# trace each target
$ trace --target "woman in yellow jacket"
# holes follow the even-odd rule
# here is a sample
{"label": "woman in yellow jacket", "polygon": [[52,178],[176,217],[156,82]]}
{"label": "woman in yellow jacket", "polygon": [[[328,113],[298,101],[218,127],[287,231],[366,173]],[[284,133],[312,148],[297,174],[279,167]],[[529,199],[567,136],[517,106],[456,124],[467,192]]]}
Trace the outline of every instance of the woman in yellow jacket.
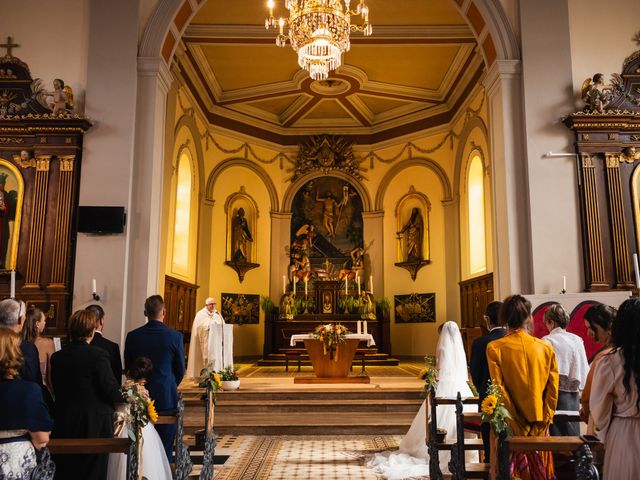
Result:
{"label": "woman in yellow jacket", "polygon": [[[515,436],[547,436],[549,427],[552,422],[558,398],[559,376],[554,350],[551,345],[530,335],[525,329],[531,320],[531,303],[520,295],[512,295],[505,300],[499,312],[500,323],[508,327],[507,336],[489,343],[487,347],[487,357],[490,376],[493,381],[502,387],[505,406],[512,417],[508,422]],[[511,477],[527,480],[550,480],[555,478],[551,452],[518,452],[511,455]]]}

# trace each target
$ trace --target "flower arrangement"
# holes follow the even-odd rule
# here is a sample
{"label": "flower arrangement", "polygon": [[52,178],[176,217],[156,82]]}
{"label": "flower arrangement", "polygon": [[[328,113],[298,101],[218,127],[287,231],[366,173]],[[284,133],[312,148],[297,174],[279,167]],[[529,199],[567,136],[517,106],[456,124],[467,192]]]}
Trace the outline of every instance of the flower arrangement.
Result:
{"label": "flower arrangement", "polygon": [[438,384],[438,371],[434,366],[426,365],[428,366],[420,371],[418,378],[425,381],[424,390],[424,396],[428,396],[432,389],[435,390]]}
{"label": "flower arrangement", "polygon": [[127,380],[120,389],[123,400],[129,405],[129,423],[132,427],[129,431],[129,437],[134,441],[136,440],[135,433],[136,429],[146,426],[150,421],[154,423],[158,420],[158,415],[154,404],[154,400],[151,400],[148,392],[144,386],[131,380]]}
{"label": "flower arrangement", "polygon": [[208,366],[201,370],[200,375],[198,386],[204,388],[210,387],[214,393],[214,402],[215,400],[215,393],[222,388],[222,380],[219,373],[213,369],[213,363],[210,363]]}
{"label": "flower arrangement", "polygon": [[314,338],[323,342],[323,352],[326,356],[328,352],[332,353],[336,345],[345,342],[348,331],[346,327],[340,324],[326,324],[318,326],[313,334]]}
{"label": "flower arrangement", "polygon": [[489,423],[494,432],[499,435],[504,432],[511,436],[512,432],[507,422],[507,420],[512,418],[510,414],[504,405],[504,399],[502,387],[493,381],[491,381],[487,389],[487,395],[481,405],[481,419],[483,423]]}
{"label": "flower arrangement", "polygon": [[218,372],[221,381],[234,381],[239,380],[237,373],[232,366],[228,366],[223,370]]}

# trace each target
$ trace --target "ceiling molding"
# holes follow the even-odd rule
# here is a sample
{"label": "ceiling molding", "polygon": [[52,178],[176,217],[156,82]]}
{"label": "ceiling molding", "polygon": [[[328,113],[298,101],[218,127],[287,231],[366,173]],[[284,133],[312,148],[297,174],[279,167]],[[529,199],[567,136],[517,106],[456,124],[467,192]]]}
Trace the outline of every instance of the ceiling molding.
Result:
{"label": "ceiling molding", "polygon": [[[422,43],[421,40],[438,41],[444,43],[475,43],[475,37],[469,26],[465,25],[375,25],[374,30],[375,37],[370,37],[375,43],[375,39],[403,39],[410,43]],[[265,30],[264,25],[232,25],[190,24],[183,35],[184,40],[190,43],[203,43],[220,42],[224,40],[232,40],[236,43],[255,43],[255,39],[262,39],[275,43],[275,30]],[[360,32],[353,32],[351,38],[354,43],[368,43],[369,39],[365,38]]]}

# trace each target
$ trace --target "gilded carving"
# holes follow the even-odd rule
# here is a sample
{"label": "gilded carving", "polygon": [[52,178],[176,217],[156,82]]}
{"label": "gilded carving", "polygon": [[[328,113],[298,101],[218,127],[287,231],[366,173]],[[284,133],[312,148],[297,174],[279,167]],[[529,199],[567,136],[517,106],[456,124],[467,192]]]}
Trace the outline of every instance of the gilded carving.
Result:
{"label": "gilded carving", "polygon": [[590,140],[589,139],[589,135],[588,133],[584,133],[583,135],[582,133],[582,139],[586,141]]}
{"label": "gilded carving", "polygon": [[36,156],[36,171],[47,171],[49,170],[51,155],[40,155]]}
{"label": "gilded carving", "polygon": [[21,144],[25,143],[23,138],[13,137],[0,137],[0,144],[8,145],[11,144]]}
{"label": "gilded carving", "polygon": [[65,156],[60,156],[58,157],[60,161],[60,170],[63,171],[73,172],[74,168],[75,155],[69,155]]}
{"label": "gilded carving", "polygon": [[308,142],[304,143],[299,146],[299,151],[290,180],[295,181],[296,179],[314,171],[320,171],[326,174],[332,171],[342,171],[359,180],[363,179],[360,167],[360,163],[353,152],[353,143],[343,137],[335,136],[318,135],[310,138]]}
{"label": "gilded carving", "polygon": [[13,155],[14,162],[22,168],[34,168],[36,165],[36,161],[34,158],[30,158],[30,153],[26,150],[22,150],[19,155]]}
{"label": "gilded carving", "polygon": [[632,164],[635,160],[640,160],[640,150],[633,146],[631,147],[624,148],[620,158],[624,161],[624,162]]}
{"label": "gilded carving", "polygon": [[594,158],[589,155],[583,155],[582,158],[582,163],[584,168],[587,168],[594,167]]}
{"label": "gilded carving", "polygon": [[618,155],[614,154],[606,154],[606,167],[609,168],[617,168],[619,167],[620,159]]}

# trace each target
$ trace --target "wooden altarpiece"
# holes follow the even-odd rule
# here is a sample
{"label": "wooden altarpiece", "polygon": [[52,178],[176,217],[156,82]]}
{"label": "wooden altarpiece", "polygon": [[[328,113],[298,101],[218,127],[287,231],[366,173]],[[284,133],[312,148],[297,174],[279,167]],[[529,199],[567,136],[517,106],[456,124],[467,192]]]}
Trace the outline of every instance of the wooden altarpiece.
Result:
{"label": "wooden altarpiece", "polygon": [[3,223],[11,237],[0,240],[9,242],[6,255],[0,268],[0,298],[10,295],[11,270],[15,270],[16,284],[16,297],[42,309],[47,317],[47,333],[56,335],[65,333],[65,324],[71,312],[76,238],[75,231],[75,218],[77,207],[83,139],[84,132],[91,127],[90,121],[71,112],[72,95],[69,89],[63,90],[63,82],[58,81],[51,92],[47,91],[39,79],[32,79],[27,64],[10,54],[11,49],[6,45],[8,54],[0,58],[0,170],[14,173],[21,188],[7,212],[14,208],[12,219]]}
{"label": "wooden altarpiece", "polygon": [[592,291],[619,289],[633,289],[634,283],[633,254],[639,251],[639,225],[638,165],[640,161],[640,50],[624,60],[622,74],[613,74],[610,84],[604,85],[602,73],[584,81],[582,93],[586,106],[583,111],[574,113],[565,118],[564,123],[575,132],[584,260],[585,290]]}

